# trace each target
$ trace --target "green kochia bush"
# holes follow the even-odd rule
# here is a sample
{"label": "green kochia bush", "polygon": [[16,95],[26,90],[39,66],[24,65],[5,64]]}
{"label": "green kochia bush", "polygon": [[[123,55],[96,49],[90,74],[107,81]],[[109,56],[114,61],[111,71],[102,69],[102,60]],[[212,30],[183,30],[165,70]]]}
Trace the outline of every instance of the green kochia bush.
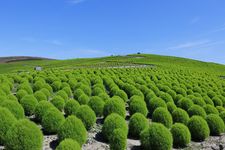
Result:
{"label": "green kochia bush", "polygon": [[6,134],[7,132],[10,128],[17,120],[10,111],[6,108],[0,107],[0,144],[6,143],[5,142]]}
{"label": "green kochia bush", "polygon": [[35,123],[32,122],[26,119],[22,119],[22,120],[17,121],[8,131],[6,135],[6,144],[5,142],[6,149],[15,150],[38,150],[42,149],[43,138],[43,134],[42,133]]}
{"label": "green kochia bush", "polygon": [[214,106],[223,106],[223,103],[221,99],[217,96],[216,96],[212,98],[212,100],[214,104]]}
{"label": "green kochia bush", "polygon": [[51,102],[58,110],[62,111],[64,108],[65,104],[65,100],[60,96],[56,96],[52,98],[54,99],[51,100]]}
{"label": "green kochia bush", "polygon": [[20,90],[18,91],[17,91],[16,95],[19,100],[23,98],[24,96],[28,94],[28,92],[24,90]]}
{"label": "green kochia bush", "polygon": [[68,98],[69,98],[67,94],[64,90],[61,90],[57,92],[56,95],[61,97],[65,100],[64,101],[68,100]]}
{"label": "green kochia bush", "polygon": [[197,141],[203,141],[208,137],[209,137],[210,132],[207,122],[200,116],[192,116],[188,122],[188,125],[187,125],[191,133],[192,140],[199,142]]}
{"label": "green kochia bush", "polygon": [[64,109],[64,111],[67,116],[74,114],[75,116],[76,112],[80,106],[80,105],[77,101],[73,99],[69,99],[66,103]]}
{"label": "green kochia bush", "polygon": [[56,148],[56,150],[81,150],[81,148],[78,142],[72,139],[66,139],[61,142],[60,143]]}
{"label": "green kochia bush", "polygon": [[120,115],[125,118],[126,115],[125,104],[122,99],[115,97],[116,98],[112,98],[105,103],[103,111],[104,117],[106,117],[110,114],[112,113],[116,113]]}
{"label": "green kochia bush", "polygon": [[77,98],[79,99],[77,99],[80,104],[83,105],[88,104],[89,100],[89,98],[86,94],[82,94],[82,95]]}
{"label": "green kochia bush", "polygon": [[65,119],[62,113],[57,109],[53,107],[54,108],[51,108],[43,115],[42,120],[41,122],[44,129],[47,133],[57,133],[59,129],[59,128],[64,121]]}
{"label": "green kochia bush", "polygon": [[151,99],[149,103],[148,108],[150,115],[152,115],[152,114],[156,108],[161,107],[167,108],[167,106],[165,102],[160,98],[156,97],[155,97]]}
{"label": "green kochia bush", "polygon": [[157,107],[159,108],[155,109],[154,113],[153,111],[152,120],[153,122],[157,122],[161,123],[167,127],[168,128],[170,128],[171,127],[173,122],[172,117],[170,113],[167,109],[162,107]]}
{"label": "green kochia bush", "polygon": [[27,95],[23,97],[20,102],[23,107],[25,111],[25,114],[28,115],[32,115],[34,112],[35,108],[38,103],[37,99],[32,95]]}
{"label": "green kochia bush", "polygon": [[36,91],[34,94],[35,98],[39,101],[40,101],[44,100],[47,101],[47,96],[41,91]]}
{"label": "green kochia bush", "polygon": [[142,131],[140,136],[141,138],[141,146],[142,146],[144,150],[171,150],[172,148],[173,138],[172,140],[172,135],[168,129],[166,127],[159,123],[151,123],[150,126],[143,131]]}
{"label": "green kochia bush", "polygon": [[189,130],[188,127],[181,123],[176,123],[172,126],[171,131],[171,132],[173,136],[173,146],[175,147],[179,147],[183,148],[184,147],[188,145],[186,144],[189,144],[191,140],[191,135]]}
{"label": "green kochia bush", "polygon": [[224,123],[225,125],[225,111],[221,112],[220,112],[219,116],[220,116]]}
{"label": "green kochia bush", "polygon": [[189,120],[189,116],[186,111],[180,108],[176,108],[178,109],[174,110],[172,114],[174,124],[176,122],[185,124],[186,125],[187,124]]}
{"label": "green kochia bush", "polygon": [[87,132],[85,127],[80,119],[79,120],[76,116],[70,115],[72,116],[67,117],[63,124],[61,126],[58,133],[58,136],[61,141],[67,138],[70,138],[77,141],[80,145],[84,144],[86,141],[87,136]]}
{"label": "green kochia bush", "polygon": [[131,101],[129,108],[130,115],[133,115],[135,113],[139,113],[137,112],[144,114],[142,115],[147,116],[148,112],[148,111],[145,101],[141,99],[135,99]]}
{"label": "green kochia bush", "polygon": [[94,111],[87,105],[81,105],[77,111],[76,112],[76,116],[80,119],[81,119],[84,124],[86,128],[86,129],[90,129],[94,124],[96,121],[96,116]]}
{"label": "green kochia bush", "polygon": [[204,119],[206,116],[206,112],[205,111],[201,106],[197,105],[195,105],[191,106],[188,110],[188,113],[190,117],[194,115],[198,115],[203,117]]}
{"label": "green kochia bush", "polygon": [[42,119],[44,115],[50,108],[54,108],[54,105],[52,104],[48,101],[43,101],[39,102],[39,103],[35,108],[34,115],[35,113],[35,119],[40,122]]}
{"label": "green kochia bush", "polygon": [[18,119],[23,119],[25,116],[24,110],[22,106],[16,101],[13,101],[8,100],[4,101],[1,105],[1,106],[6,108]]}
{"label": "green kochia bush", "polygon": [[213,106],[209,104],[207,104],[203,107],[207,115],[208,114],[219,114],[218,110]]}
{"label": "green kochia bush", "polygon": [[207,116],[206,119],[207,122],[210,130],[210,135],[219,135],[224,132],[225,126],[223,121],[220,117],[220,116],[215,114],[211,114]]}
{"label": "green kochia bush", "polygon": [[100,97],[96,96],[95,96],[91,97],[91,98],[88,104],[93,110],[95,112],[96,116],[100,116],[99,117],[103,115],[103,111],[105,103],[104,100],[103,101]]}
{"label": "green kochia bush", "polygon": [[116,128],[113,132],[112,137],[111,135],[110,146],[110,150],[124,150],[126,149],[127,141],[127,135],[125,131],[119,128],[117,130]]}
{"label": "green kochia bush", "polygon": [[104,119],[103,129],[102,127],[102,132],[104,136],[107,139],[105,140],[111,141],[111,140],[113,133],[114,130],[120,128],[118,129],[122,129],[126,134],[127,136],[128,132],[128,127],[124,118],[119,115],[115,113],[113,113],[106,117],[105,121]]}
{"label": "green kochia bush", "polygon": [[183,98],[179,101],[178,102],[178,106],[187,111],[190,107],[194,105],[194,103],[188,98]]}
{"label": "green kochia bush", "polygon": [[167,108],[170,113],[172,114],[173,111],[177,109],[176,105],[172,102],[168,102],[167,104]]}
{"label": "green kochia bush", "polygon": [[147,126],[148,128],[149,122],[146,117],[142,114],[140,113],[136,113],[132,115],[129,122],[129,133],[132,137],[139,138],[141,132],[142,132]]}

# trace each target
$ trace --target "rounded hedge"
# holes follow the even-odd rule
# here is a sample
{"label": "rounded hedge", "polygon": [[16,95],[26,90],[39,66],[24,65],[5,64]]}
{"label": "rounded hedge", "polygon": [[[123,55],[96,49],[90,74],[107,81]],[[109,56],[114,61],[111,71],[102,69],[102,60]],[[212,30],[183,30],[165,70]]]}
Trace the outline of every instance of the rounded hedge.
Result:
{"label": "rounded hedge", "polygon": [[64,100],[65,101],[69,99],[69,98],[67,94],[64,90],[61,90],[57,92],[56,95],[62,97]]}
{"label": "rounded hedge", "polygon": [[189,121],[189,117],[188,113],[184,110],[180,108],[177,108],[177,109],[173,111],[172,115],[173,119],[173,122],[176,123],[177,122],[178,123],[182,123],[186,125],[187,125],[188,121]]}
{"label": "rounded hedge", "polygon": [[17,91],[16,95],[19,100],[21,100],[24,96],[28,94],[28,92],[24,90],[20,89],[22,90]]}
{"label": "rounded hedge", "polygon": [[126,114],[125,104],[123,100],[116,98],[112,98],[106,102],[104,106],[103,113],[104,117],[106,117],[112,113],[116,113],[120,115],[125,118]]}
{"label": "rounded hedge", "polygon": [[216,108],[218,111],[220,113],[224,111],[225,111],[225,108],[222,106],[216,106]]}
{"label": "rounded hedge", "polygon": [[191,140],[191,135],[189,130],[188,127],[181,123],[176,123],[172,126],[171,131],[171,132],[173,136],[173,147],[180,148],[186,147],[190,142]]}
{"label": "rounded hedge", "polygon": [[1,106],[6,108],[18,119],[23,119],[25,117],[25,113],[23,108],[17,101],[13,101],[8,100],[4,101],[2,104],[1,102]]}
{"label": "rounded hedge", "polygon": [[46,95],[47,99],[51,96],[51,95],[50,91],[46,88],[42,88],[40,91]]}
{"label": "rounded hedge", "polygon": [[52,100],[51,99],[51,103],[59,110],[62,111],[64,108],[65,104],[65,100],[60,96],[54,96]]}
{"label": "rounded hedge", "polygon": [[219,115],[213,114],[209,114],[206,118],[206,120],[208,124],[210,131],[210,135],[219,135],[224,132],[225,126],[223,121],[220,117]]}
{"label": "rounded hedge", "polygon": [[103,115],[103,111],[105,103],[104,100],[97,96],[93,96],[92,98],[91,96],[89,103],[88,104],[92,109],[95,113],[97,117],[98,115],[99,117]]}
{"label": "rounded hedge", "polygon": [[204,141],[208,136],[209,138],[210,130],[206,121],[200,116],[192,116],[188,122],[188,124],[187,125],[191,134],[192,140],[194,141],[198,141],[196,142]]}
{"label": "rounded hedge", "polygon": [[171,127],[173,122],[172,117],[170,113],[167,109],[162,107],[158,107],[153,113],[152,117],[152,121],[155,122],[161,123],[168,128],[169,128]]}
{"label": "rounded hedge", "polygon": [[18,101],[18,98],[13,94],[9,94],[8,96],[7,94],[7,99],[13,101]]}
{"label": "rounded hedge", "polygon": [[103,128],[102,127],[102,132],[106,140],[111,141],[111,140],[113,133],[114,130],[120,128],[118,129],[122,129],[126,134],[127,136],[128,132],[128,127],[126,122],[124,118],[119,115],[115,113],[111,113],[113,114],[108,115],[104,121]]}
{"label": "rounded hedge", "polygon": [[53,107],[53,108],[48,109],[44,115],[43,115],[41,123],[43,127],[45,132],[50,133],[57,133],[59,129],[60,125],[61,126],[65,119],[62,113],[57,109]]}
{"label": "rounded hedge", "polygon": [[18,121],[8,130],[8,131],[6,135],[6,144],[5,142],[6,149],[15,150],[38,150],[42,149],[43,138],[43,134],[42,133],[36,124],[26,119],[22,119]]}
{"label": "rounded hedge", "polygon": [[126,132],[119,128],[117,130],[116,128],[113,132],[112,137],[111,135],[110,146],[110,150],[124,150],[126,149],[127,141],[127,136]]}
{"label": "rounded hedge", "polygon": [[80,119],[81,119],[87,130],[88,129],[89,129],[95,124],[96,120],[96,116],[94,111],[87,105],[81,105],[76,112],[76,116]]}
{"label": "rounded hedge", "polygon": [[221,111],[219,115],[222,120],[223,120],[223,121],[225,125],[225,111],[222,112]]}
{"label": "rounded hedge", "polygon": [[81,89],[76,89],[74,92],[74,98],[77,99],[82,95],[85,94],[83,90]]}
{"label": "rounded hedge", "polygon": [[170,113],[172,114],[173,111],[177,109],[177,106],[173,103],[175,102],[168,102],[167,104],[167,108]]}
{"label": "rounded hedge", "polygon": [[156,108],[161,107],[167,108],[167,106],[165,102],[160,98],[156,97],[155,97],[151,99],[149,103],[148,108],[150,115],[151,117],[152,115],[152,114]]}
{"label": "rounded hedge", "polygon": [[51,86],[53,89],[53,91],[57,91],[60,90],[61,86],[62,83],[59,81],[54,81],[51,85]]}
{"label": "rounded hedge", "polygon": [[214,104],[214,106],[223,106],[223,103],[221,99],[217,96],[216,96],[212,98],[212,100]]}
{"label": "rounded hedge", "polygon": [[68,116],[64,122],[60,127],[59,131],[58,132],[58,136],[61,141],[67,138],[70,138],[77,141],[80,145],[80,146],[86,142],[87,134],[86,128],[85,127],[81,120],[75,116],[71,115],[72,116]]}
{"label": "rounded hedge", "polygon": [[81,148],[79,144],[76,140],[70,139],[66,139],[61,142],[60,143],[56,148],[56,150],[81,150]]}
{"label": "rounded hedge", "polygon": [[190,117],[194,115],[202,116],[204,119],[206,116],[206,112],[205,111],[201,106],[197,105],[195,105],[191,106],[188,110],[188,113]]}
{"label": "rounded hedge", "polygon": [[216,109],[217,108],[209,104],[207,104],[203,107],[207,115],[210,114],[219,114],[218,110]]}
{"label": "rounded hedge", "polygon": [[151,123],[150,126],[143,131],[142,131],[140,136],[141,140],[141,145],[144,150],[170,150],[172,149],[172,145],[173,141],[172,135],[168,129],[163,125],[160,123]]}
{"label": "rounded hedge", "polygon": [[145,116],[147,116],[148,112],[148,110],[146,104],[144,100],[143,100],[136,99],[132,100],[129,106],[129,111],[131,116],[132,115],[135,113],[141,113]]}
{"label": "rounded hedge", "polygon": [[183,109],[187,111],[190,107],[194,105],[194,103],[188,98],[183,98],[179,101],[178,102],[178,106]]}
{"label": "rounded hedge", "polygon": [[84,105],[88,104],[89,100],[89,98],[86,94],[82,94],[81,97],[80,95],[78,99],[77,99],[80,104],[80,105]]}
{"label": "rounded hedge", "polygon": [[47,101],[43,101],[39,102],[37,106],[36,105],[34,113],[35,114],[35,118],[39,123],[41,121],[44,115],[50,108],[54,108],[54,105]]}
{"label": "rounded hedge", "polygon": [[37,99],[32,95],[28,95],[24,96],[21,100],[20,103],[24,109],[26,115],[33,115],[34,113],[35,108],[38,103]]}
{"label": "rounded hedge", "polygon": [[67,116],[74,114],[75,116],[76,112],[80,106],[80,105],[77,101],[73,99],[69,99],[66,103],[64,109],[64,111]]}
{"label": "rounded hedge", "polygon": [[0,121],[1,119],[0,128],[0,144],[4,144],[5,142],[6,134],[7,132],[11,127],[17,120],[11,112],[6,108],[0,107]]}
{"label": "rounded hedge", "polygon": [[34,94],[35,98],[39,101],[43,101],[41,100],[47,101],[47,96],[41,91],[36,91]]}
{"label": "rounded hedge", "polygon": [[131,137],[139,138],[141,132],[147,127],[148,127],[149,123],[148,119],[146,118],[145,117],[143,114],[139,113],[136,113],[132,115],[129,122],[129,135],[133,136]]}

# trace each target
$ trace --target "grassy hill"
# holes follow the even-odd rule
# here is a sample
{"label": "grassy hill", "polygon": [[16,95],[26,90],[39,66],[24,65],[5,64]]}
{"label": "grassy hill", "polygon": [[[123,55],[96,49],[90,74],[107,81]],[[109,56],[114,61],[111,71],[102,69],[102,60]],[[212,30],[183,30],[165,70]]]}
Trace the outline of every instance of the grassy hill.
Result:
{"label": "grassy hill", "polygon": [[132,55],[120,56],[115,56],[95,58],[81,58],[65,60],[55,60],[43,58],[33,57],[14,57],[0,58],[0,73],[5,73],[21,71],[28,71],[33,70],[35,66],[41,66],[45,69],[54,69],[58,68],[60,69],[69,70],[77,68],[88,67],[109,67],[113,66],[142,65],[153,65],[165,69],[172,69],[170,68],[178,69],[182,69],[200,71],[221,75],[225,75],[225,65],[214,63],[205,62],[184,58],[168,56],[164,56],[148,54],[130,54]]}

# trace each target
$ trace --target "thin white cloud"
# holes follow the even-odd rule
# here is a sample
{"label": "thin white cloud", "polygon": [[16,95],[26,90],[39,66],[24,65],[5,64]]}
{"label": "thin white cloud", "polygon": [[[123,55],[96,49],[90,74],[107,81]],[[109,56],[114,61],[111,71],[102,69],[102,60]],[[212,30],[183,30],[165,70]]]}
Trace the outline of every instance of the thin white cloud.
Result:
{"label": "thin white cloud", "polygon": [[85,0],[68,0],[67,2],[71,4],[77,4],[87,1]]}
{"label": "thin white cloud", "polygon": [[60,41],[58,40],[47,40],[45,42],[53,45],[60,46],[64,44]]}
{"label": "thin white cloud", "polygon": [[173,46],[168,48],[168,50],[182,49],[186,49],[193,48],[205,45],[210,43],[210,41],[208,40],[202,40],[200,41],[195,41],[183,43]]}
{"label": "thin white cloud", "polygon": [[195,17],[191,19],[190,22],[191,25],[196,24],[198,21],[199,23],[200,18],[199,17]]}

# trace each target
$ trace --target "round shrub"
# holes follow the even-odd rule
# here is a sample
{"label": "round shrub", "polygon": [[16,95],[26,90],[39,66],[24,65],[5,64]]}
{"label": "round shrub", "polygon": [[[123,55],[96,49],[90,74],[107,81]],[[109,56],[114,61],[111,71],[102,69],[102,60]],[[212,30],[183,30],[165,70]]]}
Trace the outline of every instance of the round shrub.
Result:
{"label": "round shrub", "polygon": [[12,94],[8,94],[10,95],[7,95],[7,99],[10,100],[14,101],[18,101],[17,97]]}
{"label": "round shrub", "polygon": [[46,111],[47,112],[43,115],[41,123],[45,131],[45,132],[50,133],[57,133],[59,129],[59,128],[64,121],[65,119],[62,113],[57,109],[53,107]]}
{"label": "round shrub", "polygon": [[40,91],[45,94],[45,95],[47,98],[48,99],[51,95],[50,91],[46,88],[42,88]]}
{"label": "round shrub", "polygon": [[152,114],[156,108],[161,107],[167,108],[167,106],[165,102],[160,98],[156,97],[155,97],[150,100],[148,108],[150,115],[152,115]]}
{"label": "round shrub", "polygon": [[44,115],[50,108],[54,108],[54,105],[47,101],[43,101],[39,102],[37,106],[36,105],[34,113],[35,115],[35,119],[40,122],[42,119]]}
{"label": "round shrub", "polygon": [[78,142],[74,140],[70,139],[66,139],[61,142],[60,143],[56,148],[56,150],[81,150],[81,148]]}
{"label": "round shrub", "polygon": [[178,123],[182,123],[186,125],[187,125],[187,124],[189,120],[189,116],[186,111],[180,108],[177,108],[177,109],[173,111],[172,115],[173,119],[173,122],[176,123],[177,122]]}
{"label": "round shrub", "polygon": [[67,94],[64,90],[61,90],[57,92],[56,95],[62,97],[64,100],[65,101],[69,99],[69,98]]}
{"label": "round shrub", "polygon": [[188,98],[183,98],[179,101],[178,102],[178,106],[183,109],[187,111],[190,107],[194,105],[194,103]]}
{"label": "round shrub", "polygon": [[188,125],[187,125],[191,134],[192,141],[193,140],[197,142],[203,141],[208,137],[209,137],[210,132],[207,122],[200,116],[192,116],[188,122]]}
{"label": "round shrub", "polygon": [[220,117],[219,115],[213,114],[209,114],[206,118],[206,120],[208,124],[210,131],[210,135],[220,135],[223,131],[224,133],[225,126],[223,121]]}
{"label": "round shrub", "polygon": [[101,98],[97,96],[93,96],[92,98],[91,96],[89,103],[88,104],[92,109],[95,113],[97,117],[98,115],[99,117],[103,115],[103,111],[105,103]]}
{"label": "round shrub", "polygon": [[106,117],[110,114],[112,113],[116,113],[120,115],[125,118],[126,114],[125,104],[123,100],[116,98],[112,98],[106,102],[104,106],[103,113],[104,117]]}
{"label": "round shrub", "polygon": [[191,106],[188,110],[188,113],[190,117],[194,115],[202,116],[204,119],[206,116],[206,112],[205,111],[201,106],[197,105],[195,105]]}
{"label": "round shrub", "polygon": [[84,105],[88,104],[89,100],[89,97],[85,94],[81,94],[83,95],[79,96],[78,101],[80,104],[80,105]]}
{"label": "round shrub", "polygon": [[172,117],[170,113],[167,109],[162,107],[157,107],[159,108],[155,109],[154,113],[153,111],[152,120],[153,122],[157,122],[161,123],[168,128],[169,128],[171,127],[173,122]]}
{"label": "round shrub", "polygon": [[24,90],[20,90],[18,91],[17,91],[16,95],[19,100],[23,98],[24,96],[28,94],[28,92]]}
{"label": "round shrub", "polygon": [[126,132],[119,128],[120,129],[115,129],[113,132],[112,137],[111,135],[110,146],[110,150],[124,150],[126,149],[127,141],[127,136]]}
{"label": "round shrub", "polygon": [[64,87],[62,90],[66,92],[67,96],[70,97],[72,96],[72,91],[70,87]]}
{"label": "round shrub", "polygon": [[71,115],[70,117],[69,115],[61,126],[58,133],[58,136],[61,141],[67,138],[70,138],[77,141],[80,145],[84,144],[86,141],[87,136],[87,132],[85,127],[81,120],[79,119],[75,116]]}
{"label": "round shrub", "polygon": [[135,99],[131,101],[129,108],[130,115],[133,115],[135,113],[141,113],[145,116],[147,116],[148,112],[148,110],[146,104],[144,100],[136,99]]}
{"label": "round shrub", "polygon": [[220,113],[224,111],[225,111],[225,108],[222,106],[216,106],[216,108],[218,111]]}
{"label": "round shrub", "polygon": [[127,136],[128,132],[128,127],[126,122],[124,118],[117,114],[115,113],[111,113],[113,114],[108,115],[104,121],[103,128],[102,127],[102,132],[106,140],[111,141],[111,137],[113,133],[114,130],[120,128],[118,129],[122,129],[126,134]]}
{"label": "round shrub", "polygon": [[172,102],[168,102],[167,104],[167,108],[170,113],[172,114],[173,111],[177,109],[176,105]]}
{"label": "round shrub", "polygon": [[182,148],[186,146],[190,143],[191,139],[191,135],[189,130],[188,127],[181,123],[176,123],[172,126],[171,131],[173,138],[173,146],[178,148]]}
{"label": "round shrub", "polygon": [[80,119],[81,119],[87,130],[88,129],[89,129],[95,124],[96,120],[96,116],[94,111],[87,105],[81,105],[76,112],[76,116]]}
{"label": "round shrub", "polygon": [[141,132],[147,127],[148,127],[149,123],[149,122],[146,117],[142,114],[140,113],[136,113],[132,115],[129,122],[129,135],[133,136],[131,137],[139,138]]}
{"label": "round shrub", "polygon": [[47,96],[41,91],[36,91],[34,94],[35,98],[39,101],[40,101],[44,100],[47,101]]}
{"label": "round shrub", "polygon": [[6,135],[6,144],[5,142],[6,149],[15,150],[38,150],[42,149],[43,138],[43,134],[42,133],[35,123],[32,122],[26,119],[22,119],[18,121],[8,130],[8,131]]}
{"label": "round shrub", "polygon": [[6,143],[5,142],[6,134],[7,132],[11,127],[17,120],[11,112],[6,108],[0,107],[0,121],[1,119],[0,128],[0,144]]}
{"label": "round shrub", "polygon": [[216,96],[212,98],[212,100],[214,104],[214,106],[223,106],[223,103],[221,99],[217,96]]}
{"label": "round shrub", "polygon": [[204,100],[202,98],[198,97],[194,97],[191,99],[193,103],[200,106],[204,106],[206,104]]}
{"label": "round shrub", "polygon": [[23,119],[25,117],[25,113],[23,107],[16,101],[11,101],[9,100],[7,101],[8,100],[4,101],[1,105],[1,106],[6,108],[18,119]]}
{"label": "round shrub", "polygon": [[65,100],[60,96],[54,96],[52,100],[51,99],[51,103],[59,110],[62,111],[64,108],[65,104]]}
{"label": "round shrub", "polygon": [[62,83],[59,81],[54,81],[51,85],[53,89],[53,91],[57,91],[60,90],[61,86]]}
{"label": "round shrub", "polygon": [[141,140],[141,146],[142,146],[144,150],[170,150],[172,149],[172,145],[173,141],[172,136],[169,130],[163,125],[159,123],[151,123],[150,126],[143,131],[142,131],[140,136]]}
{"label": "round shrub", "polygon": [[73,99],[69,99],[66,103],[64,109],[64,111],[67,116],[74,114],[75,116],[76,112],[80,106],[80,105],[77,101]]}
{"label": "round shrub", "polygon": [[26,115],[33,115],[35,108],[38,103],[37,99],[32,95],[28,95],[24,96],[21,100],[20,103],[24,109]]}
{"label": "round shrub", "polygon": [[218,110],[213,106],[209,104],[207,104],[203,107],[207,115],[210,114],[219,114]]}
{"label": "round shrub", "polygon": [[76,89],[74,92],[74,98],[77,99],[82,95],[85,94],[83,90],[81,89]]}
{"label": "round shrub", "polygon": [[219,115],[222,120],[223,120],[223,121],[225,125],[225,111],[222,112],[221,111]]}

